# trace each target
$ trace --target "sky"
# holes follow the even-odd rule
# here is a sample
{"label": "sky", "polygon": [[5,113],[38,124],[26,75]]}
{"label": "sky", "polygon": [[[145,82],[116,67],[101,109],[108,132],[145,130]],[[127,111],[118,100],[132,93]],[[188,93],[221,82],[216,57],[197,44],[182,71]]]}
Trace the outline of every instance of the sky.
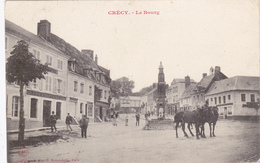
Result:
{"label": "sky", "polygon": [[[98,63],[111,71],[111,78],[114,80],[124,76],[135,82],[135,87],[134,91],[139,91],[141,88],[149,86],[154,82],[158,82],[158,68],[161,61],[164,69],[166,83],[169,85],[174,78],[183,78],[188,75],[197,82],[201,81],[202,73],[209,73],[210,67],[220,66],[222,71],[226,76],[231,77],[239,75],[248,76],[259,76],[259,4],[257,0],[203,0],[193,1],[183,0],[145,1],[93,1],[9,1],[5,3],[5,18],[12,22],[37,35],[37,24],[40,20],[47,19],[51,24],[51,32],[60,37],[78,49],[92,49],[98,57]],[[128,11],[128,15],[110,15],[111,11]],[[145,11],[156,11],[160,14],[143,14]]]}

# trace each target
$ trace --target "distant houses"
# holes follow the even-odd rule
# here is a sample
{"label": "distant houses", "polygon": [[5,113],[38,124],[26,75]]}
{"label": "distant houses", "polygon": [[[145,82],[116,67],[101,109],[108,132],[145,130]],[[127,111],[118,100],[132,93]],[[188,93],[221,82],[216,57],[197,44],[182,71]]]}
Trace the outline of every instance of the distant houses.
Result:
{"label": "distant houses", "polygon": [[[211,66],[209,76],[205,73],[202,74],[202,79],[197,83],[188,76],[183,79],[179,79],[175,78],[167,89],[166,92],[167,104],[165,109],[165,113],[169,115],[173,115],[179,111],[193,110],[206,104],[206,100],[210,106],[217,106],[219,110],[220,116],[222,118],[238,117],[259,116],[260,88],[260,77],[242,76],[237,76],[228,78],[225,74],[221,72],[221,68],[216,65],[214,69]],[[155,86],[154,89],[149,92],[142,97],[142,99],[146,99],[147,104],[144,109],[147,111],[155,110],[156,106],[156,97],[157,89]]]}
{"label": "distant houses", "polygon": [[113,98],[111,102],[111,109],[115,109],[114,110],[119,112],[120,113],[134,113],[141,112],[142,105],[141,101],[141,97],[139,96],[121,96],[118,98]]}

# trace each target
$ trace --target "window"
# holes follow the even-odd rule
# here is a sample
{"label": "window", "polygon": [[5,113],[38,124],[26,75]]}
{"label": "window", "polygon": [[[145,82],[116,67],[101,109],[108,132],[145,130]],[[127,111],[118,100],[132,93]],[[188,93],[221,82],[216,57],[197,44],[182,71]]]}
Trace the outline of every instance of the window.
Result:
{"label": "window", "polygon": [[211,98],[211,103],[213,100],[213,98]]}
{"label": "window", "polygon": [[85,114],[87,117],[88,112],[87,114],[87,106],[89,105],[85,104]]}
{"label": "window", "polygon": [[226,103],[226,96],[223,96],[223,103]]}
{"label": "window", "polygon": [[92,117],[93,113],[92,115],[93,111],[93,106],[91,105],[89,105],[88,110],[88,116],[91,117]]}
{"label": "window", "polygon": [[56,105],[56,115],[58,119],[61,119],[61,102],[57,102]]}
{"label": "window", "polygon": [[92,94],[92,86],[89,86],[89,96],[93,95]]}
{"label": "window", "polygon": [[241,101],[243,102],[247,101],[246,100],[245,94],[241,94]]}
{"label": "window", "polygon": [[36,59],[40,60],[40,52],[34,49],[33,50],[33,55],[34,55]]}
{"label": "window", "polygon": [[46,91],[51,91],[51,85],[52,81],[51,77],[46,76],[45,79],[46,81],[45,85],[46,83],[45,88]]}
{"label": "window", "polygon": [[104,99],[106,99],[106,95],[107,97],[106,92],[106,91],[104,91]]}
{"label": "window", "polygon": [[58,60],[58,69],[62,70],[62,68],[63,62],[60,60]]}
{"label": "window", "polygon": [[214,98],[215,104],[217,104],[217,97]]}
{"label": "window", "polygon": [[99,91],[101,92],[100,98],[103,98],[103,90]]}
{"label": "window", "polygon": [[80,113],[84,112],[83,111],[83,103],[80,103]]}
{"label": "window", "polygon": [[62,84],[62,80],[58,79],[57,80],[57,92],[60,93],[61,93],[62,89],[61,90]]}
{"label": "window", "polygon": [[74,81],[74,92],[77,92],[78,86],[78,82],[76,81]]}
{"label": "window", "polygon": [[51,67],[52,63],[52,57],[48,55],[46,55],[46,60],[47,62]]}
{"label": "window", "polygon": [[249,95],[251,96],[251,102],[255,102],[255,95],[253,94]]}
{"label": "window", "polygon": [[38,100],[33,98],[32,97],[31,102],[30,116],[30,118],[37,118],[37,106]]}
{"label": "window", "polygon": [[231,100],[231,95],[228,95],[228,100]]}
{"label": "window", "polygon": [[18,117],[19,105],[19,97],[17,96],[13,96],[12,103],[12,116],[14,117]]}
{"label": "window", "polygon": [[219,97],[219,104],[221,104],[221,97]]}
{"label": "window", "polygon": [[84,92],[84,83],[81,83],[80,86],[80,93],[83,94]]}

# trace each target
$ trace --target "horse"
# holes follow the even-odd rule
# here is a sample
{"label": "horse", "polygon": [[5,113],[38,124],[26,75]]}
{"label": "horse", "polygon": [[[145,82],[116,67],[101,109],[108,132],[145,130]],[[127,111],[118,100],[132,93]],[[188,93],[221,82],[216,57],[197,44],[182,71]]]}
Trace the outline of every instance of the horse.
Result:
{"label": "horse", "polygon": [[[204,124],[207,123],[209,124],[210,132],[210,137],[213,137],[211,136],[215,137],[215,126],[218,119],[219,114],[218,112],[218,108],[216,107],[207,107],[207,106],[205,107],[208,113],[207,115],[209,115],[203,119],[202,122],[201,133],[200,131],[201,137],[206,138],[205,133],[205,131]],[[213,126],[213,131],[212,129]]]}
{"label": "horse", "polygon": [[174,119],[174,123],[176,123],[175,130],[176,128],[176,138],[178,138],[178,133],[177,131],[179,123],[181,122],[182,126],[183,134],[184,132],[185,137],[188,137],[187,133],[185,131],[185,123],[188,123],[188,128],[190,132],[190,133],[193,137],[195,135],[191,132],[190,127],[193,124],[195,124],[196,136],[197,139],[199,139],[199,127],[201,123],[201,116],[204,116],[205,112],[203,109],[196,109],[198,110],[190,111],[182,111],[175,114]]}

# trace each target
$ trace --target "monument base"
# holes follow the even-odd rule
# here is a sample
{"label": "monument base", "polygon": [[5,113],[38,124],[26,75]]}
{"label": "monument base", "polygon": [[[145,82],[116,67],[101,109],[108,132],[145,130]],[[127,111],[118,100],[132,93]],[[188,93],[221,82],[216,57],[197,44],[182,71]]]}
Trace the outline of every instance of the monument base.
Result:
{"label": "monument base", "polygon": [[147,124],[144,126],[143,130],[167,130],[165,129],[169,130],[173,130],[174,128],[174,124],[172,119],[150,119],[152,120],[148,120]]}

